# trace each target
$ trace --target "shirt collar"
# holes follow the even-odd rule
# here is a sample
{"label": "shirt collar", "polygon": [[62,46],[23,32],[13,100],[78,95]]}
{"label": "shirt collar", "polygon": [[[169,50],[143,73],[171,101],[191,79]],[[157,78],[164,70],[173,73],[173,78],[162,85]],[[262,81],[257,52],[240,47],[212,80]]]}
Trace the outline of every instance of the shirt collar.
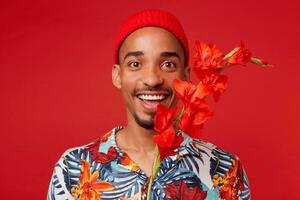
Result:
{"label": "shirt collar", "polygon": [[[118,153],[119,156],[122,156],[124,153],[118,146],[116,142],[116,136],[117,132],[124,128],[121,126],[117,126],[111,130],[108,136],[107,135],[102,137],[105,137],[105,141],[99,144],[99,152],[106,153],[107,153],[108,149],[111,147],[115,148]],[[187,146],[192,142],[193,142],[193,139],[186,134],[180,130],[176,133],[182,135],[184,139],[180,146],[178,148],[174,149],[175,155],[182,156],[188,154]]]}

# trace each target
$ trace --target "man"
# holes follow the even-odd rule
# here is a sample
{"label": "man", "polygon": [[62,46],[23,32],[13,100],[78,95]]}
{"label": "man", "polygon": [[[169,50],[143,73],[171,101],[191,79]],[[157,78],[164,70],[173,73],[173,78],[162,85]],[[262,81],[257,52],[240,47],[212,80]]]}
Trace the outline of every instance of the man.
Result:
{"label": "man", "polygon": [[154,133],[154,118],[157,105],[161,103],[170,109],[178,102],[172,87],[173,79],[189,80],[189,51],[186,36],[178,20],[171,14],[161,10],[154,9],[140,12],[130,17],[122,26],[116,41],[115,60],[112,70],[112,82],[121,91],[127,110],[127,125],[123,127],[116,127],[101,138],[87,145],[67,150],[56,164],[49,188],[48,199],[145,199],[149,194],[151,199],[250,199],[250,195],[246,175],[237,157],[218,148],[214,145],[190,138],[182,132],[177,133],[184,135],[184,140],[179,148],[175,149],[175,155],[167,157],[162,161],[158,174],[153,183],[150,194],[147,193],[154,160],[155,144],[152,139]]}

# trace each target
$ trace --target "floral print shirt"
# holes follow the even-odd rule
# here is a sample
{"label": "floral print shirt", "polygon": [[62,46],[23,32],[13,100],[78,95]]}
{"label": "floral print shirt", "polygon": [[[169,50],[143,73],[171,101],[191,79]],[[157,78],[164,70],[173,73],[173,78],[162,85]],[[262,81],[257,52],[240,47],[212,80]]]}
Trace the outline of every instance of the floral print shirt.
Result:
{"label": "floral print shirt", "polygon": [[[102,199],[105,200],[146,199],[149,179],[146,175],[133,160],[117,146],[115,138],[117,133],[123,127],[116,127],[101,138],[87,145],[67,150],[56,163],[49,187],[47,198],[48,200],[85,199],[98,200]],[[190,200],[194,199],[201,200],[229,199],[246,200],[250,199],[250,193],[247,178],[244,170],[239,160],[236,156],[222,150],[212,144],[190,138],[180,130],[177,134],[183,134],[184,140],[179,148],[175,149],[175,155],[167,157],[162,161],[158,174],[153,183],[150,199],[157,200],[164,199],[168,200],[183,199]]]}

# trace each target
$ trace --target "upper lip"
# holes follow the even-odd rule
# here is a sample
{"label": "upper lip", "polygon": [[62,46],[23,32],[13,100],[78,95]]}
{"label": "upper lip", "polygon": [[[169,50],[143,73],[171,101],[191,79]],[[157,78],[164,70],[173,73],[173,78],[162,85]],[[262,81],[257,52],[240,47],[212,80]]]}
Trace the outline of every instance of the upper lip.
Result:
{"label": "upper lip", "polygon": [[169,95],[169,92],[165,91],[139,91],[141,92],[137,92],[136,95],[167,95],[165,96]]}

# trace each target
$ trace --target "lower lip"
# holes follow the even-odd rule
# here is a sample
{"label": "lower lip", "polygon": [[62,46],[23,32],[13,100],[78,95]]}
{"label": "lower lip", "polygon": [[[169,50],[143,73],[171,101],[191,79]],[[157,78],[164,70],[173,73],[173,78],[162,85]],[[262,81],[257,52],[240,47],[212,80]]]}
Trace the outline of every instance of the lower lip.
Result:
{"label": "lower lip", "polygon": [[160,101],[151,101],[143,100],[139,99],[141,103],[142,106],[146,112],[155,112],[158,104],[162,102]]}

